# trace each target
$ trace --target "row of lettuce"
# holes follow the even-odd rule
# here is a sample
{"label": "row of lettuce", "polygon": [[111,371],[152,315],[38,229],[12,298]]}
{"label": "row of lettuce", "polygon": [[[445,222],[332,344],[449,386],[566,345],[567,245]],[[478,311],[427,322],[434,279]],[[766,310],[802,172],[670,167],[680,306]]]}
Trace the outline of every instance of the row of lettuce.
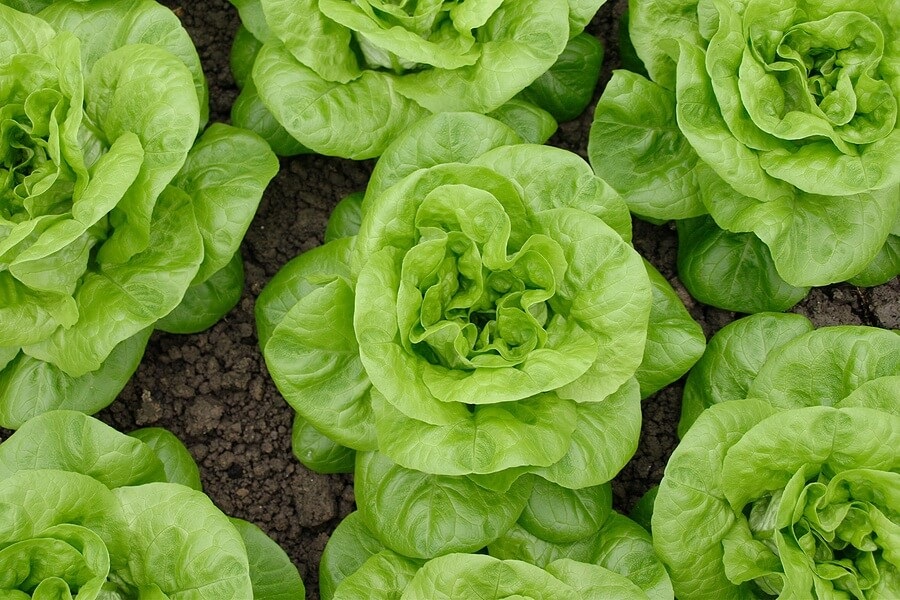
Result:
{"label": "row of lettuce", "polygon": [[[158,429],[122,435],[87,416],[109,404],[135,370],[153,329],[186,334],[211,326],[237,302],[244,281],[239,246],[281,156],[307,152],[379,159],[366,190],[336,205],[321,245],[286,264],[260,295],[256,310],[260,346],[277,387],[297,413],[292,440],[299,460],[317,472],[354,472],[357,509],[335,530],[321,562],[322,598],[614,597],[619,598],[889,597],[900,588],[899,339],[894,332],[858,327],[813,329],[803,317],[765,313],[726,326],[709,344],[670,285],[631,245],[631,211],[650,220],[678,220],[680,276],[703,302],[745,312],[787,309],[815,286],[847,279],[869,286],[897,276],[898,268],[900,41],[900,13],[878,4],[795,2],[776,11],[767,3],[631,1],[631,40],[646,76],[617,71],[599,102],[588,148],[592,163],[544,143],[560,121],[583,112],[597,80],[603,49],[583,30],[603,0],[444,2],[234,0],[243,21],[231,58],[240,94],[229,125],[207,125],[207,87],[194,46],[175,15],[152,0],[5,0],[0,3],[0,294],[0,425],[20,430],[0,446],[0,505],[11,515],[0,526],[0,588],[20,597],[299,598],[304,586],[284,553],[256,527],[224,516],[200,490],[195,465],[180,442]],[[685,389],[679,444],[657,494],[642,502],[641,526],[612,510],[609,482],[634,454],[640,433],[642,400],[685,374],[698,360]]]}

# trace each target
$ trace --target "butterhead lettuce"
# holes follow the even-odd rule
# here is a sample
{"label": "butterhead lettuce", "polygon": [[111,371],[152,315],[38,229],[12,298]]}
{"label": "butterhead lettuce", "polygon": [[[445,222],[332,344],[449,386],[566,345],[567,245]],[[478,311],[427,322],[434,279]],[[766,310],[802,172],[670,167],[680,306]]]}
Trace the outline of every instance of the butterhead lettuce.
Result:
{"label": "butterhead lettuce", "polygon": [[594,167],[623,195],[634,213],[655,220],[678,219],[680,275],[693,295],[704,302],[743,313],[787,309],[805,295],[809,287],[849,280],[862,285],[882,284],[900,272],[900,180],[898,106],[900,99],[900,13],[892,3],[865,1],[681,0],[677,2],[631,1],[629,29],[634,48],[646,66],[650,79],[625,71],[617,71],[597,106],[589,150]]}
{"label": "butterhead lettuce", "polygon": [[237,302],[244,277],[237,249],[265,187],[279,165],[264,141],[253,133],[219,123],[206,128],[206,84],[192,43],[173,12],[150,0],[100,0],[88,2],[25,3],[36,15],[0,3],[0,242],[0,425],[15,428],[32,415],[56,407],[94,412],[110,403],[136,367],[154,327],[176,332],[196,331],[211,325]]}
{"label": "butterhead lettuce", "polygon": [[[644,356],[651,302],[651,283],[640,257],[629,244],[630,222],[623,202],[579,157],[558,149],[517,143],[517,135],[498,122],[476,114],[441,114],[424,121],[396,142],[378,163],[360,206],[360,224],[355,235],[337,238],[296,258],[269,283],[256,305],[260,337],[268,367],[284,396],[313,427],[342,445],[359,450],[379,450],[405,468],[441,475],[487,474],[520,467],[539,470],[552,479],[606,482],[633,452],[639,421],[639,391],[634,378]],[[594,460],[597,435],[611,436],[609,462]]]}
{"label": "butterhead lettuce", "polygon": [[30,420],[0,446],[0,506],[4,512],[0,525],[0,596],[18,599],[73,598],[93,600],[112,598],[199,599],[208,598],[270,600],[304,597],[304,587],[297,571],[284,552],[255,525],[225,516],[200,489],[197,468],[184,446],[168,430],[144,429],[129,437],[84,414],[71,411],[49,411]]}
{"label": "butterhead lettuce", "polygon": [[896,450],[900,441],[900,337],[894,332],[866,327],[826,327],[816,330],[799,315],[760,314],[738,321],[717,333],[686,388],[682,426],[683,438],[670,459],[656,497],[652,521],[655,548],[668,568],[679,599],[807,598],[850,598],[861,600],[894,597],[900,587],[900,560],[898,500],[900,492],[900,459]]}
{"label": "butterhead lettuce", "polygon": [[242,92],[233,112],[234,123],[260,131],[280,153],[293,154],[307,149],[323,154],[359,159],[379,156],[396,135],[428,115],[452,111],[470,111],[485,114],[496,111],[531,84],[535,85],[513,107],[498,112],[512,121],[526,123],[541,143],[556,129],[555,118],[570,119],[582,111],[590,99],[599,74],[602,49],[596,39],[580,33],[604,0],[465,1],[431,0],[231,0],[240,10],[244,28],[235,41],[233,63]]}

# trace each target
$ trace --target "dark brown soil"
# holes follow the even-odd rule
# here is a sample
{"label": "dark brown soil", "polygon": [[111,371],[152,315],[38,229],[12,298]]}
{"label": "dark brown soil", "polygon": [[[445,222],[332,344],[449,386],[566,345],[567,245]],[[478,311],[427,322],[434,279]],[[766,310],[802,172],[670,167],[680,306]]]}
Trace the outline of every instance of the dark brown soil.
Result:
{"label": "dark brown soil", "polygon": [[[208,331],[191,337],[155,333],[140,368],[117,402],[99,416],[123,431],[143,426],[167,426],[185,442],[199,464],[206,491],[226,513],[255,522],[283,546],[299,568],[307,584],[309,598],[318,598],[317,563],[330,531],[354,507],[350,476],[323,476],[308,471],[292,457],[290,445],[292,411],[281,398],[266,371],[257,345],[253,314],[254,299],[274,273],[292,257],[321,243],[328,212],[344,194],[364,188],[372,164],[305,155],[282,161],[282,170],[268,189],[242,248],[247,280],[242,300],[227,318]],[[163,1],[177,12],[194,38],[210,82],[212,119],[227,120],[236,91],[228,65],[231,39],[239,23],[235,9],[225,0]],[[660,480],[666,459],[674,446],[681,388],[677,383],[645,402],[645,422],[639,452],[614,482],[616,507],[627,511],[646,489]],[[842,285],[816,290],[796,309],[818,324],[866,324],[895,328],[900,326],[900,285],[896,280],[888,285],[868,290]],[[735,314],[705,307],[692,300],[675,278],[675,237],[673,229],[635,222],[635,245],[674,285],[708,336],[735,318]],[[612,67],[618,64],[617,39],[618,17],[627,1],[610,0],[595,18],[589,30],[605,40],[607,53],[600,89],[608,79]],[[592,108],[578,120],[562,125],[552,142],[584,155]]]}

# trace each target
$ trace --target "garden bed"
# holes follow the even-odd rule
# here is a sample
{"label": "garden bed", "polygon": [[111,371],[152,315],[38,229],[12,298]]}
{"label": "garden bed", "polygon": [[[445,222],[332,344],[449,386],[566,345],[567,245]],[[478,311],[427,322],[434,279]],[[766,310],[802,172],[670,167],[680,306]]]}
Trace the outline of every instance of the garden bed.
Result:
{"label": "garden bed", "polygon": [[[225,513],[254,522],[281,544],[299,568],[312,598],[317,598],[317,563],[332,528],[354,508],[351,476],[325,476],[308,471],[291,455],[290,438],[293,411],[286,405],[268,375],[257,344],[253,312],[254,301],[268,280],[292,257],[321,243],[327,216],[335,203],[348,193],[364,188],[373,163],[301,155],[281,162],[281,170],[268,189],[242,247],[246,276],[245,292],[238,306],[213,328],[199,335],[183,336],[155,333],[140,367],[115,404],[100,414],[102,419],[124,431],[147,426],[167,427],[182,439],[197,460],[206,492]],[[187,3],[163,1],[179,15],[197,45],[210,86],[212,120],[226,120],[237,93],[229,68],[229,49],[239,22],[236,10],[225,0],[197,0]],[[681,388],[677,383],[644,402],[644,424],[639,451],[613,484],[616,507],[627,511],[645,490],[660,480],[666,459],[674,446]],[[817,325],[864,324],[890,328],[900,328],[900,283],[896,280],[871,290],[842,285],[815,290],[793,310],[810,318]],[[736,314],[706,307],[692,300],[675,278],[676,239],[673,229],[635,222],[634,242],[639,251],[669,279],[707,336],[736,318]],[[627,1],[608,1],[587,30],[604,40],[607,52],[597,95],[617,63],[618,19]],[[591,107],[580,119],[563,125],[551,142],[584,155],[592,112]]]}

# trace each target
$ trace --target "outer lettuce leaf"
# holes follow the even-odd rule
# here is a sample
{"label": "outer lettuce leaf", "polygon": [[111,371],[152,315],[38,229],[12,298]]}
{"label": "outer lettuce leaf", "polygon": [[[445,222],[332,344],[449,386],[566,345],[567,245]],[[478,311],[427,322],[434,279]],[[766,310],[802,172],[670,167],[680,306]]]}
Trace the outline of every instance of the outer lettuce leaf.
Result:
{"label": "outer lettuce leaf", "polygon": [[467,478],[433,475],[402,468],[380,453],[358,453],[356,466],[355,489],[359,514],[366,526],[386,547],[407,557],[425,559],[453,552],[473,552],[487,545],[515,523],[531,494],[533,482],[530,477],[520,477],[506,492],[495,492],[482,487]]}
{"label": "outer lettuce leaf", "polygon": [[760,313],[734,322],[724,327],[711,339],[706,351],[689,374],[683,391],[681,420],[678,428],[679,436],[683,436],[696,418],[707,408],[717,403],[749,397],[749,388],[772,351],[781,347],[793,339],[813,330],[813,325],[804,316],[791,314]]}
{"label": "outer lettuce leaf", "polygon": [[649,321],[647,343],[645,347],[643,360],[635,376],[639,383],[642,400],[674,381],[689,370],[703,354],[706,344],[705,337],[699,324],[693,320],[669,283],[646,259],[644,264],[650,277],[653,299]]}
{"label": "outer lettuce leaf", "polygon": [[[191,72],[201,112],[201,127],[205,126],[208,119],[208,88],[194,44],[176,15],[169,9],[151,0],[70,0],[66,1],[54,0],[46,9],[42,9],[39,16],[58,31],[72,31],[82,42],[82,60],[86,70],[90,70],[97,59],[119,47],[139,43],[161,47],[180,59]],[[38,12],[32,9],[26,12]]]}
{"label": "outer lettuce leaf", "polygon": [[29,419],[43,412],[58,409],[78,410],[90,413],[97,412],[106,406],[115,398],[138,367],[152,330],[148,328],[117,344],[98,369],[77,377],[72,377],[50,363],[36,359],[21,353],[0,372],[0,391],[4,400],[0,405],[0,425],[15,430]]}
{"label": "outer lettuce leaf", "polygon": [[558,121],[567,121],[575,118],[585,110],[590,102],[600,74],[604,52],[602,43],[596,38],[588,34],[582,33],[571,39],[552,67],[539,77],[518,96],[535,104],[548,112]]}
{"label": "outer lettuce leaf", "polygon": [[241,519],[231,518],[231,522],[241,536],[248,555],[253,596],[254,600],[293,600],[305,596],[305,588],[297,570],[285,552],[257,526]]}
{"label": "outer lettuce leaf", "polygon": [[785,311],[801,300],[809,292],[809,287],[799,287],[789,284],[781,277],[773,260],[770,249],[752,233],[732,233],[719,228],[708,215],[676,222],[679,240],[678,261],[679,276],[692,295],[702,302],[728,310],[740,312]]}
{"label": "outer lettuce leaf", "polygon": [[558,125],[552,115],[545,110],[534,104],[517,98],[513,98],[494,111],[490,112],[489,116],[507,125],[520,135],[525,142],[536,144],[544,144],[557,131]]}
{"label": "outer lettuce leaf", "polygon": [[774,350],[759,370],[748,390],[748,396],[763,399],[780,409],[822,405],[827,406],[835,405],[868,381],[900,374],[900,336],[895,332],[874,328],[845,326],[822,328],[791,340]]}
{"label": "outer lettuce leaf", "polygon": [[129,436],[137,439],[154,452],[156,456],[162,463],[165,475],[158,480],[177,483],[198,491],[202,491],[199,469],[187,449],[174,434],[164,428],[143,428],[131,432]]}
{"label": "outer lettuce leaf", "polygon": [[295,457],[308,468],[320,473],[353,473],[356,455],[354,450],[339,444],[320,432],[300,415],[296,413],[292,428],[292,449]]}
{"label": "outer lettuce leaf", "polygon": [[623,197],[632,212],[640,216],[664,220],[694,217],[707,213],[700,194],[697,171],[710,168],[702,162],[681,132],[675,119],[675,98],[671,92],[639,75],[626,71],[616,70],[597,104],[588,142],[588,154],[596,172],[607,180]]}
{"label": "outer lettuce leaf", "polygon": [[359,569],[366,561],[387,548],[378,538],[368,530],[359,511],[354,511],[342,520],[329,538],[321,558],[319,571],[320,597],[324,600],[331,600],[337,588],[344,579]]}
{"label": "outer lettuce leaf", "polygon": [[84,474],[109,488],[138,485],[167,480],[164,466],[152,448],[141,441],[121,434],[98,420],[73,411],[52,411],[30,420],[0,446],[0,479],[5,479],[20,471],[48,469]]}
{"label": "outer lettuce leaf", "polygon": [[[573,491],[538,481],[528,504],[517,524],[488,546],[489,554],[505,560],[516,559],[549,569],[557,561],[564,559],[597,566],[616,574],[641,591],[641,597],[672,600],[673,594],[672,587],[663,565],[654,552],[651,539],[645,530],[627,518],[612,511],[609,485]],[[595,502],[583,503],[578,499],[590,498]]]}

